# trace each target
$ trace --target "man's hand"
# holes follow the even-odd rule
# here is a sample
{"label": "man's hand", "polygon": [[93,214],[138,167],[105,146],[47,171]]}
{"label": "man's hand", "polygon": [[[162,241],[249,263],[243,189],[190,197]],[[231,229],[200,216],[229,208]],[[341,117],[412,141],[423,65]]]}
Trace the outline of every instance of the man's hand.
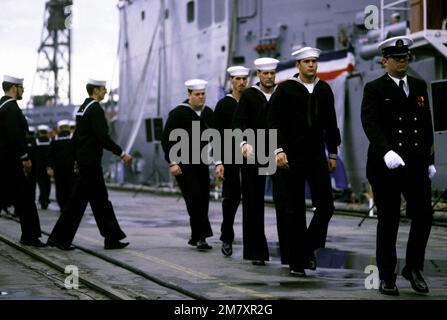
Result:
{"label": "man's hand", "polygon": [[436,173],[437,172],[435,167],[434,165],[430,165],[428,168],[428,174],[430,179],[432,179]]}
{"label": "man's hand", "polygon": [[182,174],[182,171],[179,165],[175,164],[176,165],[171,165],[169,168],[170,173],[174,176],[178,176],[178,175]]}
{"label": "man's hand", "polygon": [[391,150],[385,154],[384,159],[385,163],[389,170],[390,169],[394,169],[400,166],[405,166],[405,164],[402,158],[395,152]]}
{"label": "man's hand", "polygon": [[218,164],[220,165],[216,165],[215,170],[215,176],[218,181],[220,181],[224,180],[224,165],[222,164]]}
{"label": "man's hand", "polygon": [[254,155],[253,151],[253,147],[249,144],[247,143],[242,146],[242,154],[244,158],[247,158]]}
{"label": "man's hand", "polygon": [[26,175],[31,172],[32,166],[32,164],[31,160],[27,159],[29,160],[22,161],[22,164],[24,168],[24,171]]}
{"label": "man's hand", "polygon": [[336,168],[337,163],[335,159],[328,159],[328,169],[330,173],[334,172]]}
{"label": "man's hand", "polygon": [[130,155],[126,153],[125,155],[121,157],[122,161],[126,164],[128,165],[132,164],[133,157]]}
{"label": "man's hand", "polygon": [[49,167],[47,167],[47,172],[48,176],[52,177],[54,176],[54,172],[53,168]]}
{"label": "man's hand", "polygon": [[278,167],[282,169],[287,169],[289,168],[287,156],[285,152],[281,152],[276,155],[276,161],[277,167]]}

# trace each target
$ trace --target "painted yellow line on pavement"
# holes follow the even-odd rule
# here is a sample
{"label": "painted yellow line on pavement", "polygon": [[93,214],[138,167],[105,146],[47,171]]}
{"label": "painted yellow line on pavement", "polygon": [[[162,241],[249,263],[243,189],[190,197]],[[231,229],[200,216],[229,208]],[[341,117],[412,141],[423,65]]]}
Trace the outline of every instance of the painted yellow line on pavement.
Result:
{"label": "painted yellow line on pavement", "polygon": [[[125,252],[149,261],[157,263],[175,270],[183,272],[191,276],[198,278],[202,280],[218,280],[218,278],[191,269],[168,261],[161,258],[149,255],[144,254],[133,250],[126,249]],[[252,295],[259,298],[269,300],[275,300],[276,298],[272,296],[259,292],[255,290],[232,285],[224,284],[226,283],[216,282],[219,286],[246,294]],[[96,239],[83,235],[78,234],[77,237],[86,241],[94,243],[101,244],[102,242]]]}

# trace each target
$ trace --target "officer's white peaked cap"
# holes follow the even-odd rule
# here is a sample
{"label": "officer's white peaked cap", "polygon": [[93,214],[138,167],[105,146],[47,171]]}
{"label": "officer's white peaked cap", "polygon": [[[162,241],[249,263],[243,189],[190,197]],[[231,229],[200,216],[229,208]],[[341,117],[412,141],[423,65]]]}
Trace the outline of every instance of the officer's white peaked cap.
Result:
{"label": "officer's white peaked cap", "polygon": [[4,82],[8,82],[9,83],[22,85],[24,80],[23,78],[19,78],[8,75],[4,75],[3,80]]}
{"label": "officer's white peaked cap", "polygon": [[298,50],[294,51],[291,55],[298,61],[298,60],[302,60],[304,59],[313,57],[314,58],[319,58],[321,51],[320,49],[311,47],[303,47]]}
{"label": "officer's white peaked cap", "polygon": [[254,64],[257,70],[263,71],[272,70],[276,70],[279,60],[272,58],[265,57],[263,58],[259,58],[254,61]]}
{"label": "officer's white peaked cap", "polygon": [[189,79],[191,80],[187,80],[185,83],[186,88],[190,90],[201,90],[205,89],[208,82],[204,80],[200,79]]}
{"label": "officer's white peaked cap", "polygon": [[106,81],[102,80],[98,80],[92,79],[91,78],[88,80],[88,84],[95,86],[101,87],[105,87],[106,85]]}
{"label": "officer's white peaked cap", "polygon": [[76,126],[76,121],[72,120],[70,120],[69,123],[70,126],[73,127],[71,126]]}
{"label": "officer's white peaked cap", "polygon": [[381,42],[378,46],[379,51],[381,52],[383,56],[394,55],[400,56],[404,56],[409,54],[409,47],[413,44],[413,40],[408,37],[404,36],[399,36],[397,37],[393,37],[385,40]]}
{"label": "officer's white peaked cap", "polygon": [[245,67],[241,66],[232,66],[227,69],[228,74],[233,77],[238,76],[248,76],[249,72],[249,69]]}

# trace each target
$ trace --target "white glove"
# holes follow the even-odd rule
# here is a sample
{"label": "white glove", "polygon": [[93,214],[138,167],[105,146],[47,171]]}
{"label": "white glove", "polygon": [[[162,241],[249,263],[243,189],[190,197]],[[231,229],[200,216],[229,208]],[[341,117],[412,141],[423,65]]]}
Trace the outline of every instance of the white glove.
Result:
{"label": "white glove", "polygon": [[429,165],[428,170],[428,174],[430,179],[432,179],[436,173],[437,172],[435,166],[433,165]]}
{"label": "white glove", "polygon": [[405,164],[403,160],[398,154],[391,150],[385,154],[384,159],[385,162],[387,167],[392,170],[400,166],[400,165],[405,166]]}

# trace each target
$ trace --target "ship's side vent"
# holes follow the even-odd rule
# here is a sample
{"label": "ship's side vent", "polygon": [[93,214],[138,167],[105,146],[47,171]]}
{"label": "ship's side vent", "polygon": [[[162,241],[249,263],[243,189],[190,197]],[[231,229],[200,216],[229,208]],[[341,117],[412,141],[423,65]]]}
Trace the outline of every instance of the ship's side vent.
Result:
{"label": "ship's side vent", "polygon": [[219,23],[224,21],[226,16],[226,1],[222,0],[214,0],[214,21],[215,23]]}
{"label": "ship's side vent", "polygon": [[187,22],[190,23],[194,21],[195,17],[195,2],[193,1],[189,1],[187,4]]}
{"label": "ship's side vent", "polygon": [[323,36],[325,37],[320,37],[316,38],[316,47],[322,50],[323,51],[331,51],[335,50],[335,38],[332,36]]}
{"label": "ship's side vent", "polygon": [[208,0],[198,0],[198,25],[199,29],[203,29],[208,27],[211,25],[212,19],[212,1]]}

